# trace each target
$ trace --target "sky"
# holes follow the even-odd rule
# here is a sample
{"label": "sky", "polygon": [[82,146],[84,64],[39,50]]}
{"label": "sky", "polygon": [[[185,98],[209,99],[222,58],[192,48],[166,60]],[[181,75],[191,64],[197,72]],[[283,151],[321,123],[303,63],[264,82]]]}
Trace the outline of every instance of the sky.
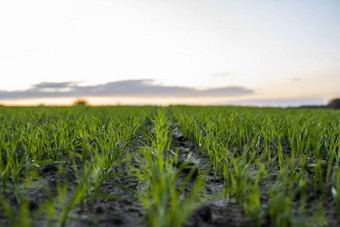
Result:
{"label": "sky", "polygon": [[63,0],[56,1],[43,0],[14,0],[0,2],[0,103],[10,105],[35,105],[39,104],[56,105],[71,104],[77,98],[87,98],[92,105],[123,104],[156,104],[160,105],[175,104],[281,106],[321,105],[336,97],[340,97],[340,1],[334,0],[289,0],[285,1],[219,0]]}

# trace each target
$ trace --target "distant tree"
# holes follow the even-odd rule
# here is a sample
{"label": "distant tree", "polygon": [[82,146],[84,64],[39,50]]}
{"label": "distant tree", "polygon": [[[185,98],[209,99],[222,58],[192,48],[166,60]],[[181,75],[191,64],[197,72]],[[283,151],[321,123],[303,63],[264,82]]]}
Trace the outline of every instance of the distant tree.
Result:
{"label": "distant tree", "polygon": [[73,104],[75,106],[84,106],[88,105],[88,101],[86,99],[80,98],[78,99],[76,99]]}
{"label": "distant tree", "polygon": [[334,99],[329,102],[328,107],[335,109],[340,109],[340,98],[336,98],[338,99]]}

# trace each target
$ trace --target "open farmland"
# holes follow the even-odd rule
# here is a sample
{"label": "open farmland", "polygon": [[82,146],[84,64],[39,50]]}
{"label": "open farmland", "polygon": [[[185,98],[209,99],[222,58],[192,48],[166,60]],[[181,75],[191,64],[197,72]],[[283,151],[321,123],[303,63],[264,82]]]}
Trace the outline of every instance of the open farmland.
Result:
{"label": "open farmland", "polygon": [[0,226],[339,226],[340,204],[340,111],[326,110],[232,107],[206,107],[184,106],[156,107],[151,106],[139,107],[118,106],[112,107],[0,107]]}

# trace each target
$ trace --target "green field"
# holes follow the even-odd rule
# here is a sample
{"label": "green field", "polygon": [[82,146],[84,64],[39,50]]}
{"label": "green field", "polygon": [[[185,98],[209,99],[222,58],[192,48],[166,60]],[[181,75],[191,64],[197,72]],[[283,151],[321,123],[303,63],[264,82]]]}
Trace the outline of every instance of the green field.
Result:
{"label": "green field", "polygon": [[145,106],[141,107],[127,106],[97,107],[0,107],[0,226],[238,226],[340,226],[340,220],[340,111],[327,110],[233,107],[172,106],[168,107]]}

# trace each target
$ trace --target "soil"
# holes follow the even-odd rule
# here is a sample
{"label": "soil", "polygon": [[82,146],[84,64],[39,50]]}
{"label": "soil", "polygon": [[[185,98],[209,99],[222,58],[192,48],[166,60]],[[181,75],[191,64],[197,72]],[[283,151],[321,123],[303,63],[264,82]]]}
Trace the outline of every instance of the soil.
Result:
{"label": "soil", "polygon": [[[77,208],[73,209],[69,216],[70,220],[67,225],[72,227],[95,226],[127,226],[131,227],[146,226],[144,218],[145,212],[136,195],[121,189],[112,184],[112,182],[106,182],[101,189],[101,193],[104,193],[119,196],[119,199],[98,199],[92,207],[84,206],[83,209]],[[245,214],[236,202],[235,198],[228,199],[223,196],[224,184],[222,179],[214,178],[212,169],[208,169],[204,196],[211,196],[211,199],[202,205],[192,216],[186,225],[188,227],[236,226],[252,226],[251,220],[248,220]],[[40,174],[45,181],[36,181],[42,186],[39,188],[29,188],[25,190],[29,199],[29,207],[31,211],[38,210],[39,204],[46,200],[47,196],[47,192],[43,189],[49,187],[53,195],[57,194],[56,182],[65,180],[69,181],[68,194],[70,197],[74,192],[76,188],[74,173],[68,172],[63,176],[59,176],[57,167],[53,165],[45,165],[40,169]],[[194,143],[185,139],[185,138],[176,125],[172,127],[175,129],[171,146],[174,149],[178,150],[178,157],[179,163],[184,162],[188,157],[195,164],[199,163],[202,168],[207,168],[210,164],[208,157],[200,155]],[[330,196],[325,199],[326,213],[329,226],[340,226],[340,222],[336,216],[334,200]],[[133,190],[138,189],[141,185],[136,179],[128,180],[124,180],[116,177],[113,181]],[[131,145],[128,151],[138,154],[138,148],[144,144],[135,140]],[[125,171],[129,170],[129,165],[135,165],[131,159],[131,163],[122,164],[117,171]],[[5,193],[4,196],[10,199],[11,204],[14,205],[18,203],[12,193]],[[47,220],[39,220],[32,224],[35,226],[48,226]],[[0,213],[0,226],[6,226],[9,221],[4,218],[4,214]],[[268,191],[268,183],[263,183],[259,185],[262,192]],[[312,192],[307,205],[313,208],[314,196]],[[262,226],[270,226],[270,222],[269,217],[263,220]],[[269,200],[265,196],[260,201],[265,205]],[[184,180],[185,174],[180,178],[179,183]],[[292,204],[292,207],[298,207],[298,204]],[[130,177],[127,172],[126,177]],[[214,197],[213,195],[220,195]]]}

